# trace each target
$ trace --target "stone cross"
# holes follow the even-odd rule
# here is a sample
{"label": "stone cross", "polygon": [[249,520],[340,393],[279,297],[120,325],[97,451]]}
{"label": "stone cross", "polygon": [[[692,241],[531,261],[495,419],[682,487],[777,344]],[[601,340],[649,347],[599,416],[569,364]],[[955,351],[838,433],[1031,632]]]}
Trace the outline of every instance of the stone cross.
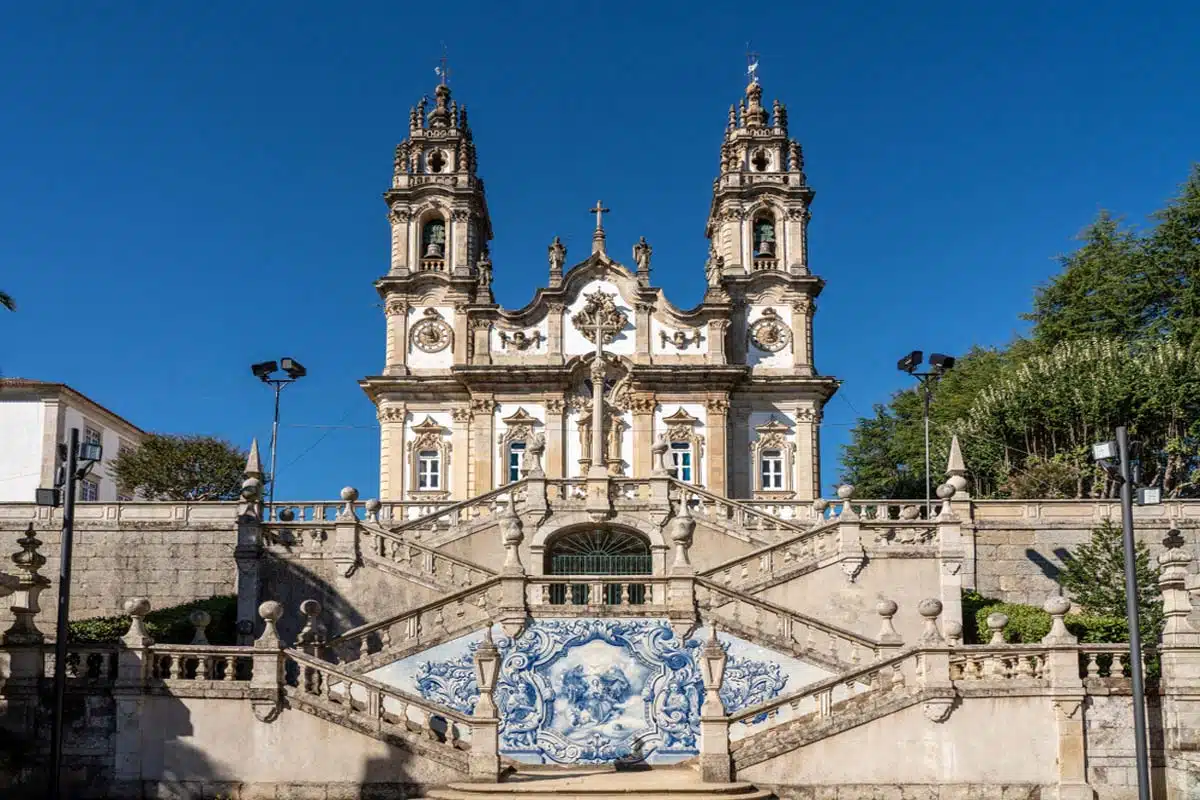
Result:
{"label": "stone cross", "polygon": [[596,206],[588,210],[596,215],[596,230],[602,230],[602,214],[610,212],[610,209],[602,206],[602,201],[597,201]]}
{"label": "stone cross", "polygon": [[599,477],[602,470],[607,474],[603,461],[603,398],[605,369],[603,347],[606,335],[614,335],[622,329],[627,321],[626,315],[616,306],[615,298],[599,290],[585,297],[586,302],[582,310],[573,317],[572,321],[579,330],[593,333],[595,344],[595,355],[591,368],[591,376],[593,384],[593,408],[591,463],[588,477]]}

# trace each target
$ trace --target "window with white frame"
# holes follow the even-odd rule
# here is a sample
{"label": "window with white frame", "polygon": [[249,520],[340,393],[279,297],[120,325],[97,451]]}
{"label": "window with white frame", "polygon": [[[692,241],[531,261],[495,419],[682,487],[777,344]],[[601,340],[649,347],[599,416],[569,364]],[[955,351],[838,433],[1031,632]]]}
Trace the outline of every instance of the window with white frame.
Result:
{"label": "window with white frame", "polygon": [[784,489],[784,462],[782,450],[776,449],[765,449],[761,451],[760,462],[761,488],[767,491]]}
{"label": "window with white frame", "polygon": [[423,450],[418,452],[417,472],[418,482],[418,490],[441,490],[441,453],[436,450]]}
{"label": "window with white frame", "polygon": [[94,502],[99,500],[99,482],[88,479],[80,480],[79,500],[86,502]]}
{"label": "window with white frame", "polygon": [[524,454],[526,450],[526,442],[522,440],[514,440],[509,443],[508,448],[508,482],[511,483],[520,480]]}
{"label": "window with white frame", "polygon": [[691,483],[693,478],[692,447],[691,442],[672,442],[668,454],[668,475],[682,482]]}
{"label": "window with white frame", "polygon": [[81,444],[87,444],[102,445],[102,432],[85,423]]}

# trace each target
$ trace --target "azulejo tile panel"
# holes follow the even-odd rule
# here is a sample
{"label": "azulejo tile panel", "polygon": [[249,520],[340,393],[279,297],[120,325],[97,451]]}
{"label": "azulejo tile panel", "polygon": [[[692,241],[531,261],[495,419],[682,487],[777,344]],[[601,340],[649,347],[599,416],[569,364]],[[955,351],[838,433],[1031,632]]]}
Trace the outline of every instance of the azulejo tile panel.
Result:
{"label": "azulejo tile panel", "polygon": [[[665,619],[537,619],[515,640],[496,626],[492,633],[502,658],[495,699],[500,715],[500,753],[521,762],[587,764],[635,761],[666,763],[692,757],[698,752],[699,710],[704,695],[698,658],[708,631],[701,629],[684,641],[675,636]],[[470,714],[479,695],[472,656],[482,639],[482,632],[454,640],[371,672],[370,677],[438,703]],[[721,696],[731,713],[828,677],[828,671],[731,636],[719,636],[729,656]]]}

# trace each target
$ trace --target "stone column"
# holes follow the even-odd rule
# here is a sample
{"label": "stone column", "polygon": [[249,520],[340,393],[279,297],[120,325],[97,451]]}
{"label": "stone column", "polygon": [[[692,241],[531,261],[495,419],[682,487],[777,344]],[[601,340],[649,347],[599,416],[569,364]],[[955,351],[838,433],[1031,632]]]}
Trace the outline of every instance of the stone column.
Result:
{"label": "stone column", "polygon": [[[12,594],[10,609],[14,619],[9,629],[0,635],[0,644],[4,645],[4,651],[0,651],[0,659],[7,656],[7,675],[0,675],[5,681],[0,687],[4,690],[11,704],[19,693],[28,695],[35,709],[37,705],[37,694],[44,670],[44,657],[42,648],[45,638],[34,622],[40,609],[39,595],[52,584],[50,580],[38,572],[47,562],[39,551],[42,542],[34,536],[33,524],[29,523],[26,533],[17,541],[21,549],[11,556],[17,572],[17,582]],[[4,672],[5,664],[0,660],[0,672]]]}
{"label": "stone column", "polygon": [[750,428],[751,410],[748,406],[735,406],[727,417],[729,424],[729,433],[727,437],[733,456],[729,460],[731,464],[731,475],[726,484],[728,496],[748,499],[752,497],[753,487],[752,470],[757,469],[757,465],[750,464],[751,444],[754,435]]}
{"label": "stone column", "polygon": [[813,315],[815,307],[810,297],[804,296],[795,300],[792,305],[793,315],[792,321],[793,339],[793,366],[800,375],[811,376],[815,374],[813,363],[814,348],[812,339],[813,329]]}
{"label": "stone column", "polygon": [[820,495],[819,454],[819,428],[820,414],[819,410],[811,406],[796,407],[794,414],[796,422],[796,455],[793,475],[795,499],[803,501],[812,501]]}
{"label": "stone column", "polygon": [[562,302],[549,302],[548,307],[548,333],[547,350],[551,363],[558,364],[564,363],[563,326],[563,315],[565,307]]}
{"label": "stone column", "polygon": [[725,319],[719,319],[709,321],[707,332],[709,349],[708,358],[708,363],[717,364],[726,364],[726,333],[729,327],[729,321]]}
{"label": "stone column", "polygon": [[456,209],[451,212],[450,231],[450,247],[447,252],[448,272],[456,277],[468,277],[470,273],[470,265],[468,255],[468,225],[469,213],[464,209]]}
{"label": "stone column", "polygon": [[410,216],[407,210],[395,208],[389,213],[389,221],[391,225],[391,272],[398,274],[407,274],[409,270],[409,224]]}
{"label": "stone column", "polygon": [[469,483],[470,463],[468,455],[470,448],[470,425],[473,415],[468,407],[451,408],[452,425],[451,430],[450,489],[451,495],[455,500],[467,499],[471,496],[468,490]]}
{"label": "stone column", "polygon": [[1065,627],[1064,618],[1072,603],[1063,596],[1054,596],[1045,601],[1044,610],[1052,616],[1051,630],[1040,642],[1046,646],[1047,669],[1058,737],[1057,746],[1058,800],[1091,800],[1095,795],[1087,781],[1085,750],[1085,733],[1083,707],[1085,692],[1080,674],[1078,640]]}
{"label": "stone column", "polygon": [[524,539],[522,519],[515,513],[514,502],[509,492],[508,506],[498,522],[505,551],[505,560],[500,570],[501,584],[501,599],[498,620],[506,634],[514,637],[519,635],[524,626],[527,614],[525,590],[526,582],[526,571],[520,559],[520,547]]}
{"label": "stone column", "polygon": [[333,551],[333,559],[339,581],[350,576],[358,565],[359,557],[359,528],[354,506],[359,496],[357,489],[347,486],[342,489],[340,494],[343,504],[337,515],[334,526]]}
{"label": "stone column", "polygon": [[262,555],[263,476],[256,438],[252,444],[244,474],[245,478],[242,484],[239,513],[237,520],[237,537],[234,554],[237,567],[237,609],[238,645],[247,645],[252,642],[255,623],[255,609],[259,601],[260,583],[260,567]]}
{"label": "stone column", "polygon": [[490,347],[490,333],[492,325],[491,320],[475,319],[471,329],[472,343],[470,364],[489,365],[493,362]]}
{"label": "stone column", "polygon": [[265,624],[263,634],[253,643],[252,672],[250,687],[250,698],[255,717],[261,722],[272,722],[277,717],[281,707],[283,691],[284,668],[283,645],[278,634],[277,623],[284,613],[283,605],[275,601],[265,601],[259,607],[259,613]]}
{"label": "stone column", "polygon": [[563,397],[549,397],[545,399],[546,419],[545,429],[547,439],[546,446],[545,469],[547,477],[553,479],[566,477],[567,473],[565,461],[565,418],[564,414],[566,406]]}
{"label": "stone column", "polygon": [[408,374],[407,360],[408,348],[408,317],[409,305],[406,299],[399,296],[389,295],[385,308],[386,332],[385,375],[399,375]]}
{"label": "stone column", "polygon": [[454,331],[453,344],[453,362],[456,366],[469,363],[468,356],[469,338],[472,333],[471,326],[475,321],[469,319],[466,310],[465,304],[459,302],[454,304],[454,317],[452,326]]}
{"label": "stone column", "polygon": [[679,513],[668,522],[666,528],[666,538],[674,544],[674,556],[670,574],[667,602],[669,622],[675,635],[682,641],[690,634],[696,625],[695,570],[690,561],[689,551],[692,544],[696,522],[690,515],[686,492],[682,492],[679,506]]}
{"label": "stone column", "polygon": [[781,266],[786,268],[793,274],[802,274],[804,262],[803,251],[803,230],[802,209],[793,208],[788,210],[786,221],[781,220],[785,233],[785,251],[781,256]]}
{"label": "stone column", "polygon": [[1180,800],[1200,796],[1200,759],[1196,754],[1196,742],[1200,740],[1200,632],[1187,620],[1193,608],[1187,586],[1191,554],[1183,548],[1184,541],[1178,530],[1172,530],[1163,541],[1168,550],[1158,557],[1160,568],[1159,585],[1163,602],[1164,626],[1160,648],[1161,668],[1160,690],[1162,698],[1164,726],[1163,734],[1166,763],[1167,800]]}
{"label": "stone column", "polygon": [[963,580],[962,569],[965,556],[962,539],[961,519],[955,511],[951,501],[955,492],[955,488],[947,483],[937,487],[937,494],[943,501],[942,510],[936,521],[936,528],[938,539],[938,555],[944,622],[962,625],[962,599]]}
{"label": "stone column", "polygon": [[496,486],[494,476],[495,448],[495,415],[496,401],[490,396],[476,396],[471,399],[472,423],[472,437],[470,457],[473,468],[474,485],[469,488],[466,498],[490,491]]}
{"label": "stone column", "polygon": [[727,713],[719,694],[723,681],[726,659],[724,649],[718,641],[715,623],[710,620],[710,636],[700,654],[701,668],[705,697],[700,710],[700,772],[702,781],[706,783],[728,783],[732,776],[732,762],[729,739],[729,723]]}
{"label": "stone column", "polygon": [[405,444],[405,431],[407,416],[407,406],[402,403],[381,405],[377,414],[380,424],[380,496],[382,500],[404,500],[406,463]]}
{"label": "stone column", "polygon": [[647,478],[653,469],[651,452],[654,440],[654,411],[657,406],[657,401],[653,393],[638,393],[632,399],[633,443],[633,452],[629,460],[632,464],[632,478]]}
{"label": "stone column", "polygon": [[956,694],[949,670],[951,649],[947,644],[938,627],[938,618],[942,612],[942,604],[938,599],[930,598],[919,602],[918,613],[925,619],[924,628],[917,642],[922,649],[920,653],[918,683],[931,696],[924,702],[924,713],[930,721],[940,723],[947,720],[953,708]]}
{"label": "stone column", "polygon": [[143,750],[141,736],[145,698],[145,683],[149,675],[150,662],[149,649],[153,643],[144,626],[144,617],[152,608],[146,597],[134,597],[125,601],[123,609],[131,618],[130,628],[120,641],[118,654],[117,675],[113,690],[115,705],[114,764],[114,779],[119,786],[140,789]]}
{"label": "stone column", "polygon": [[651,314],[654,304],[641,302],[634,303],[635,311],[635,329],[636,333],[635,350],[635,359],[645,364],[651,360],[650,352],[651,334]]}
{"label": "stone column", "polygon": [[715,397],[707,399],[706,406],[707,472],[707,490],[720,495],[729,495],[728,474],[728,457],[727,448],[729,401],[727,397]]}

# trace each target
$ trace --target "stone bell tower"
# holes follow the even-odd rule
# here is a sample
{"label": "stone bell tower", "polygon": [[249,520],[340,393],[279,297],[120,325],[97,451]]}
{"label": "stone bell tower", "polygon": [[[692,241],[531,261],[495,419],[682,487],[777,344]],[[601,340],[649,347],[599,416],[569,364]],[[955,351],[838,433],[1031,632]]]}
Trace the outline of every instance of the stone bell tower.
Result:
{"label": "stone bell tower", "polygon": [[807,240],[806,232],[813,192],[806,182],[800,145],[788,135],[787,109],[776,99],[770,112],[763,106],[761,86],[752,68],[751,79],[740,107],[731,106],[721,150],[720,173],[716,180],[706,234],[710,241],[709,286],[716,286],[722,275],[737,275],[766,270],[787,272],[792,275],[808,275]]}
{"label": "stone bell tower", "polygon": [[451,99],[451,91],[444,79],[435,91],[433,108],[429,110],[426,96],[410,110],[409,136],[396,147],[392,186],[383,196],[389,207],[392,246],[390,274],[396,276],[425,272],[438,273],[457,278],[477,278],[481,262],[485,262],[492,233],[482,180],[478,179],[476,150],[465,107]]}

